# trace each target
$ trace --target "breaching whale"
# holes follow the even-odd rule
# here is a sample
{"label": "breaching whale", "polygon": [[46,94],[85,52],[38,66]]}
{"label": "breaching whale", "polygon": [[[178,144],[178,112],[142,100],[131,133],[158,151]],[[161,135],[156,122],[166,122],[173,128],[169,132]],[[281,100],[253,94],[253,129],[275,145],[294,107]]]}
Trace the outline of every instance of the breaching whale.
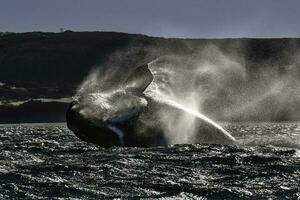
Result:
{"label": "breaching whale", "polygon": [[[71,103],[66,113],[67,126],[79,138],[84,141],[104,147],[121,146],[127,146],[146,147],[172,144],[170,137],[166,135],[163,123],[157,114],[162,112],[176,117],[184,114],[192,117],[194,121],[196,132],[188,143],[214,143],[231,144],[235,143],[235,139],[229,133],[216,123],[205,116],[188,108],[181,105],[175,101],[163,97],[159,100],[148,96],[143,93],[152,82],[154,77],[147,64],[137,68],[119,88],[108,91],[104,91],[99,93],[91,93],[78,98]],[[183,131],[181,134],[185,134]]]}

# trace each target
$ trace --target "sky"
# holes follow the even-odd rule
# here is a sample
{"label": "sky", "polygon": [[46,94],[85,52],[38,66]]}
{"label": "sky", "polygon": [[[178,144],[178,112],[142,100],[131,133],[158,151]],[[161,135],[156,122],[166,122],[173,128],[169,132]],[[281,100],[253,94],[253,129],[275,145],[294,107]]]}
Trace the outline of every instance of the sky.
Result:
{"label": "sky", "polygon": [[258,37],[300,37],[300,0],[0,0],[0,32],[29,32],[34,31],[59,32],[62,27],[64,30],[83,31],[113,31],[133,33],[141,33],[153,36],[189,38]]}

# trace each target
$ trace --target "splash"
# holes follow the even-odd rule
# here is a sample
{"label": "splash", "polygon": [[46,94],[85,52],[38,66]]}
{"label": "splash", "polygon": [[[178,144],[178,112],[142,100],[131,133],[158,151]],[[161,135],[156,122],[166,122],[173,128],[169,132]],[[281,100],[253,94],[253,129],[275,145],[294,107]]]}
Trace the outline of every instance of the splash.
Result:
{"label": "splash", "polygon": [[208,123],[213,126],[220,131],[229,139],[233,141],[236,141],[234,137],[229,134],[231,133],[229,133],[217,123],[203,114],[201,114],[201,113],[191,109],[171,99],[166,98],[166,97],[161,94],[159,94],[159,96],[164,97],[164,102],[168,104],[169,105],[173,106],[192,115],[195,117],[200,119]]}
{"label": "splash", "polygon": [[[184,105],[184,104],[178,102],[173,98],[157,90],[156,92],[155,99],[161,103],[164,103],[168,105],[176,108],[182,111],[184,111],[183,114],[188,114],[188,120],[192,123],[190,124],[186,124],[185,122],[184,126],[189,126],[187,125],[195,126],[194,121],[195,123],[195,118],[201,119],[203,121],[209,124],[215,128],[223,134],[226,138],[227,139],[231,141],[236,142],[236,139],[227,131],[221,126],[217,123],[208,117],[196,110]],[[192,127],[193,132],[188,133],[184,133],[185,136],[190,136],[188,137],[181,137],[176,141],[175,139],[175,143],[179,143],[177,142],[180,141],[184,143],[187,142],[185,138],[193,138],[194,134],[196,134],[195,129],[195,127]],[[171,131],[173,133],[176,131],[174,129],[179,128],[175,125]],[[179,116],[174,116],[177,117],[181,117]]]}
{"label": "splash", "polygon": [[[228,140],[234,142],[236,142],[235,138],[217,123],[205,115],[200,112],[201,106],[201,90],[193,85],[193,81],[198,78],[196,73],[191,76],[186,72],[183,71],[179,72],[175,70],[181,69],[179,64],[172,58],[160,58],[153,61],[148,64],[151,71],[154,75],[154,80],[144,93],[147,97],[152,99],[160,104],[168,106],[176,109],[173,112],[163,108],[163,106],[156,113],[161,122],[161,125],[167,138],[171,144],[180,143],[193,143],[199,135],[199,118],[202,123],[207,124],[214,129],[211,133],[216,137],[214,141],[220,140],[218,133],[220,134]],[[189,79],[187,81],[183,79]],[[179,110],[184,112],[178,112]]]}

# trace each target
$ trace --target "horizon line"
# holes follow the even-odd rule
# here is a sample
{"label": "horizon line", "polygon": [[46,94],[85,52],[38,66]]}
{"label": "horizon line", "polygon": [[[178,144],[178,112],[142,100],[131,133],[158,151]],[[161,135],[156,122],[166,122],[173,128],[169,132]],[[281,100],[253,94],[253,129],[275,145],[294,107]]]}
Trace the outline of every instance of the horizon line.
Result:
{"label": "horizon line", "polygon": [[206,37],[208,36],[202,37],[193,37],[169,36],[171,37],[165,36],[153,35],[145,33],[131,32],[126,32],[111,30],[84,30],[86,31],[79,30],[75,30],[65,29],[67,30],[59,31],[47,31],[37,30],[17,32],[5,31],[0,31],[0,37],[4,35],[14,34],[18,34],[39,33],[46,33],[61,34],[70,32],[75,33],[115,33],[122,34],[135,35],[139,35],[148,37],[152,38],[173,39],[184,39],[188,40],[209,39],[217,39],[215,40],[224,39],[300,39],[300,36],[282,36],[274,37],[258,36],[260,37],[252,36],[243,36],[217,37]]}

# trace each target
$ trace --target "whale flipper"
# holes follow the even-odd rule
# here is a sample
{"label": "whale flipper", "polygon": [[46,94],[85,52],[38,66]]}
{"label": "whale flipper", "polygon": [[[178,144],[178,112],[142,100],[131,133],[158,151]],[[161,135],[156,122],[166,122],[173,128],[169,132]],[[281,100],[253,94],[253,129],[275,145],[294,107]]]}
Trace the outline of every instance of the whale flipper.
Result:
{"label": "whale flipper", "polygon": [[151,83],[153,81],[154,77],[148,67],[148,64],[145,64],[135,69],[130,75],[127,79],[125,83],[126,90],[129,91],[136,93],[142,94]]}

